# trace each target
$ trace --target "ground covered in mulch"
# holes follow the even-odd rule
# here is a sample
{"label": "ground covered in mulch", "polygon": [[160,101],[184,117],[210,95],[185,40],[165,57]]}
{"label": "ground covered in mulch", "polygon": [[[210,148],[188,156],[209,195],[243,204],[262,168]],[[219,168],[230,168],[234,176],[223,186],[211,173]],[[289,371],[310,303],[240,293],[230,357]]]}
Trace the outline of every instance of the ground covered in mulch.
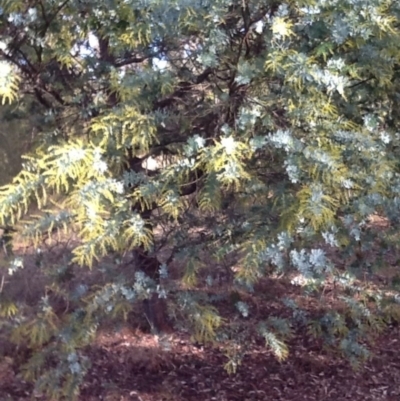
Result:
{"label": "ground covered in mulch", "polygon": [[[372,347],[372,358],[357,371],[353,370],[348,360],[323,348],[322,343],[312,338],[304,329],[297,330],[289,342],[289,357],[280,363],[265,346],[262,339],[254,333],[248,340],[245,355],[235,374],[228,374],[224,368],[228,360],[222,347],[203,346],[193,343],[186,333],[171,333],[165,341],[129,323],[117,332],[105,327],[100,331],[96,342],[84,351],[93,363],[83,385],[79,401],[233,401],[302,401],[400,401],[400,327],[394,326],[379,335]],[[321,306],[306,297],[302,298],[300,288],[278,278],[264,281],[256,291],[258,302],[248,299],[253,317],[245,321],[250,328],[259,320],[272,315],[285,317],[287,313],[282,304],[276,301],[284,296],[293,296],[307,311],[317,311]],[[33,393],[30,385],[24,383],[16,373],[16,368],[12,355],[0,361],[0,401],[51,401],[38,394]],[[235,309],[228,303],[219,307],[225,318],[234,317]],[[28,283],[33,286],[36,278],[25,268]],[[329,292],[325,296],[329,306]]]}
{"label": "ground covered in mulch", "polygon": [[[396,401],[400,400],[400,369],[399,330],[393,329],[379,340],[376,345],[375,356],[363,369],[357,372],[353,371],[347,362],[319,350],[303,347],[301,337],[292,342],[291,356],[284,362],[280,363],[260,344],[254,344],[235,375],[228,375],[223,368],[226,358],[218,349],[193,347],[187,339],[175,338],[172,342],[172,349],[168,352],[160,350],[151,336],[144,336],[138,341],[133,333],[126,332],[121,335],[120,341],[111,345],[106,341],[93,350],[94,366],[90,373],[81,398],[82,401],[106,400],[178,401],[205,400],[235,401],[260,400],[301,400],[332,401],[351,400],[356,401],[379,400]],[[143,344],[138,349],[138,343]]]}
{"label": "ground covered in mulch", "polygon": [[[205,347],[193,344],[187,335],[171,335],[168,339],[169,349],[156,336],[126,327],[117,332],[105,331],[100,333],[96,342],[86,351],[93,364],[87,377],[79,401],[103,400],[108,401],[248,401],[252,400],[275,401],[303,400],[316,401],[340,401],[344,400],[361,401],[400,401],[400,330],[395,326],[378,338],[374,346],[374,356],[360,371],[354,371],[346,360],[325,351],[300,333],[290,340],[290,356],[285,362],[278,362],[259,340],[254,339],[236,373],[230,375],[223,369],[227,359],[221,348]],[[6,360],[0,363],[0,400],[26,401],[45,399],[30,392],[29,387],[16,377]]]}

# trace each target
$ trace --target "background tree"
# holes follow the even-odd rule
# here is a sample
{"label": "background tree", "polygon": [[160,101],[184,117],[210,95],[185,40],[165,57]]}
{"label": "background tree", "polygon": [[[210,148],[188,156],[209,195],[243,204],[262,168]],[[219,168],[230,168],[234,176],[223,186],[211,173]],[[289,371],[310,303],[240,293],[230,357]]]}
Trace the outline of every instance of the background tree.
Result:
{"label": "background tree", "polygon": [[4,105],[1,110],[0,151],[1,166],[0,183],[3,185],[11,181],[14,176],[21,170],[22,161],[21,156],[29,151],[31,146],[34,144],[37,132],[39,132],[40,120],[40,116],[35,109],[33,103],[29,104],[25,104],[22,100],[18,104]]}
{"label": "background tree", "polygon": [[[12,183],[0,189],[0,224],[12,224],[21,237],[38,247],[44,235],[60,228],[77,233],[72,259],[48,274],[54,288],[61,288],[70,311],[60,317],[45,296],[33,319],[22,303],[14,317],[4,305],[7,328],[16,342],[27,342],[34,352],[27,366],[27,376],[55,396],[75,396],[88,365],[83,351],[104,319],[126,315],[137,304],[142,302],[154,330],[167,329],[167,321],[160,318],[168,309],[169,323],[190,329],[196,341],[240,340],[249,312],[244,293],[256,291],[256,283],[267,275],[287,275],[323,304],[329,283],[340,289],[341,314],[328,308],[317,318],[308,318],[291,299],[282,300],[293,314],[292,320],[272,315],[259,322],[259,332],[279,359],[288,356],[284,340],[298,324],[308,325],[311,333],[322,336],[357,363],[368,356],[363,339],[400,315],[394,291],[373,291],[356,280],[386,261],[363,256],[378,242],[379,250],[396,250],[400,181],[398,160],[399,12],[398,2],[386,0],[240,1],[214,0],[193,2],[153,0],[40,0],[36,1],[0,0],[1,48],[0,92],[5,102],[18,100],[34,104],[34,115],[41,119],[33,150]],[[205,277],[202,273],[210,262],[227,267],[224,273],[232,288],[221,296],[233,301],[242,317],[239,323],[221,319],[218,300],[209,294],[218,269]],[[101,289],[74,281],[64,288],[65,274],[85,266],[111,272]],[[374,213],[387,220],[387,229],[378,234],[369,220]],[[238,354],[229,359],[227,369],[235,370]],[[119,263],[109,266],[105,261],[112,252]],[[45,212],[37,216],[28,211],[32,204]],[[172,277],[169,273],[171,261],[179,261]]]}

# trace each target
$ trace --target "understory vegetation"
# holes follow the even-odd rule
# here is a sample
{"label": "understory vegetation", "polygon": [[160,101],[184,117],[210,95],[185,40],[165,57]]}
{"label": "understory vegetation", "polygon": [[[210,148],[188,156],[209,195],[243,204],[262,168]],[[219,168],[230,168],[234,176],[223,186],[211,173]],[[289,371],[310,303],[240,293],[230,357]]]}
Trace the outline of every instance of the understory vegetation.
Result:
{"label": "understory vegetation", "polygon": [[319,344],[324,351],[344,359],[357,371],[370,359],[373,344],[400,321],[399,223],[400,219],[400,2],[391,0],[0,0],[0,166],[3,171],[0,195],[1,258],[0,263],[0,351],[37,396],[47,400],[78,400],[93,366],[91,346],[105,330],[116,332],[128,326],[155,334],[164,351],[171,347],[173,334],[187,334],[192,345],[221,347],[225,372],[233,375],[246,367],[246,355],[253,341],[261,341],[277,361],[290,360],[292,339],[299,336]]}

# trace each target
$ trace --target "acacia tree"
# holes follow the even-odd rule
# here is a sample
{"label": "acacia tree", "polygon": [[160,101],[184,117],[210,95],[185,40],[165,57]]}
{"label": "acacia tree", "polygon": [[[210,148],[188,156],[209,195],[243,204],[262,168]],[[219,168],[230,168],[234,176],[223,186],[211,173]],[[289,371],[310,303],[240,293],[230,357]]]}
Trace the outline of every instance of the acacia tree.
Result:
{"label": "acacia tree", "polygon": [[[4,326],[17,342],[27,342],[34,351],[27,368],[28,376],[56,396],[75,397],[88,365],[81,350],[89,343],[104,318],[127,313],[136,304],[142,302],[155,329],[164,328],[156,313],[167,304],[170,320],[179,327],[188,327],[197,341],[214,341],[232,336],[232,322],[222,320],[207,291],[212,285],[212,276],[202,277],[204,255],[227,262],[228,279],[238,292],[255,291],[255,284],[268,274],[290,275],[311,295],[320,297],[328,281],[342,288],[342,314],[329,310],[318,319],[310,319],[292,299],[282,300],[293,313],[292,321],[276,316],[259,322],[259,331],[278,358],[286,358],[288,351],[283,339],[296,324],[308,325],[311,332],[322,336],[356,362],[368,355],[361,338],[399,315],[393,292],[372,291],[357,284],[357,273],[377,267],[384,259],[366,260],[362,257],[378,240],[368,218],[375,213],[386,219],[388,228],[379,234],[379,245],[395,250],[400,187],[398,126],[400,39],[398,34],[400,9],[395,0],[237,0],[167,1],[159,0],[0,0],[1,47],[0,92],[5,103],[33,99],[41,121],[35,149],[28,155],[20,173],[0,191],[0,224],[13,226],[21,237],[38,247],[43,236],[56,229],[77,230],[78,237],[69,266],[104,268],[107,255],[132,255],[127,265],[109,278],[102,288],[79,285],[63,295],[75,306],[60,318],[45,296],[35,318],[27,316],[24,305],[3,300]],[[236,305],[243,318],[252,312],[239,296]],[[173,281],[167,273],[171,260],[181,259]],[[28,214],[32,203],[47,212],[37,217]],[[160,251],[165,246],[170,256],[160,260]],[[49,271],[53,286],[58,283],[54,271]],[[234,370],[236,355],[226,365]],[[46,371],[49,361],[58,368]],[[63,201],[50,204],[55,195]]]}

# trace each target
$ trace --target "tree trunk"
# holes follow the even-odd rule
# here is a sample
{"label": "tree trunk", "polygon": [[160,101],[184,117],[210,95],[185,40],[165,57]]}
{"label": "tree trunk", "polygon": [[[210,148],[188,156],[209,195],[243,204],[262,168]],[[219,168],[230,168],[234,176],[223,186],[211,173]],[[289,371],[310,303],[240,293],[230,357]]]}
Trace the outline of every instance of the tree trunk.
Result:
{"label": "tree trunk", "polygon": [[[146,299],[142,302],[143,311],[152,331],[156,334],[166,333],[171,331],[171,326],[168,320],[167,305],[165,298],[160,298],[157,293],[153,293],[150,298]],[[156,285],[160,285],[160,279],[159,270],[160,264],[156,256],[150,256],[147,252],[142,249],[134,251],[135,269],[143,271],[150,278],[155,281]]]}

